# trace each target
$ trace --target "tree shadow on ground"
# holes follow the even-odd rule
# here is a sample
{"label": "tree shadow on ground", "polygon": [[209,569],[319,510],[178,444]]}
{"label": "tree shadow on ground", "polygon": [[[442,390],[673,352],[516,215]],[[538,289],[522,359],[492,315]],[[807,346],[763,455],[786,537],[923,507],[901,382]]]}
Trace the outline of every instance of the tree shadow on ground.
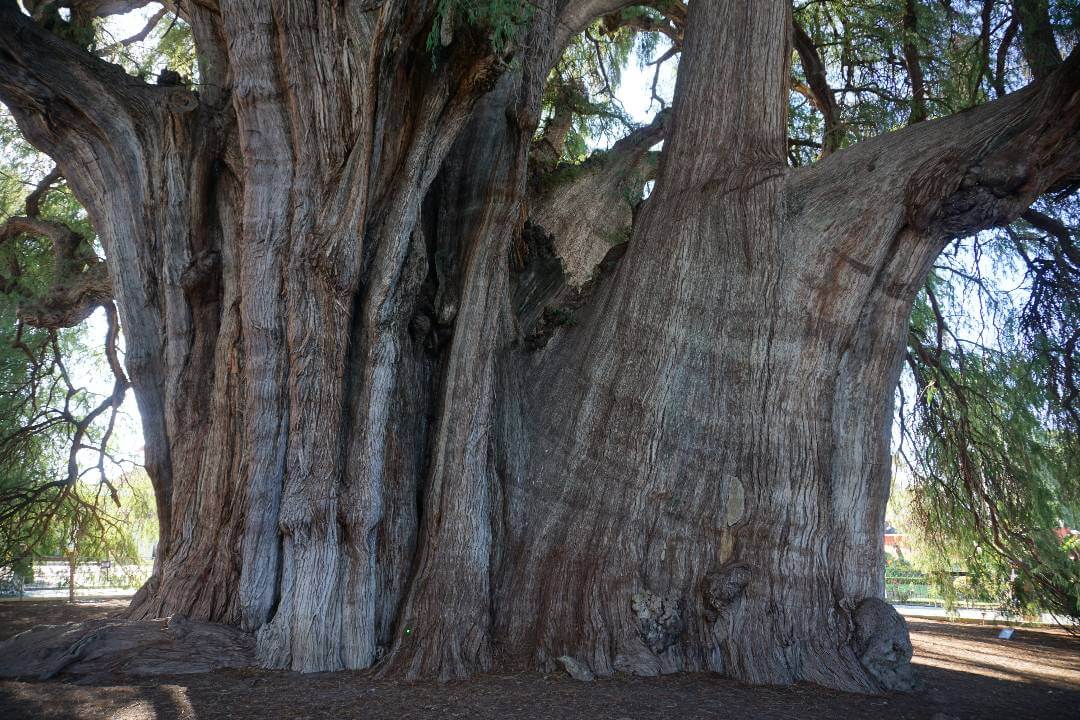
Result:
{"label": "tree shadow on ground", "polygon": [[600,720],[663,718],[694,720],[709,718],[925,720],[940,712],[958,718],[1035,718],[1068,717],[1080,706],[1080,688],[1063,689],[1042,683],[922,666],[919,671],[927,687],[919,693],[869,697],[836,692],[809,685],[786,687],[752,687],[712,675],[680,675],[657,678],[609,678],[583,684],[557,674],[488,675],[452,684],[379,682],[362,673],[349,672],[302,675],[290,672],[243,670],[164,678],[159,682],[134,685],[5,682],[0,685],[0,706],[9,720],[24,718],[121,718],[125,720],[183,720],[301,718],[337,720],[348,717],[393,720],[408,718],[584,718]]}
{"label": "tree shadow on ground", "polygon": [[[1073,717],[1080,704],[1080,640],[1060,632],[1020,629],[1010,641],[997,640],[998,627],[910,621],[916,666],[925,686],[919,693],[870,697],[841,693],[803,684],[790,687],[753,687],[713,675],[678,675],[656,678],[613,677],[580,684],[559,673],[491,674],[447,685],[376,680],[366,673],[350,672],[303,675],[289,672],[246,669],[138,680],[126,679],[37,682],[0,682],[0,717],[5,720],[69,718],[139,720],[208,720],[227,717],[237,720],[270,720],[281,718],[396,720],[407,718],[583,718],[601,720],[740,718],[786,719],[839,718],[846,720],[926,720],[939,713],[960,719],[1005,718],[1012,720]],[[81,620],[91,609],[74,608]],[[72,608],[62,609],[65,620]],[[57,617],[37,620],[57,622]]]}

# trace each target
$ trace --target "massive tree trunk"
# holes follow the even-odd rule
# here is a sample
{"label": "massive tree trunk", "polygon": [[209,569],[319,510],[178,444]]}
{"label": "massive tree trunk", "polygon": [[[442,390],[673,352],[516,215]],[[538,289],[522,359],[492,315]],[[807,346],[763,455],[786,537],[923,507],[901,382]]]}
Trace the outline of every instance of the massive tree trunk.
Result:
{"label": "massive tree trunk", "polygon": [[[909,309],[931,263],[949,237],[1013,219],[1041,192],[1074,173],[1080,158],[1077,53],[1037,85],[970,112],[861,143],[798,172],[785,165],[790,16],[786,1],[692,3],[672,115],[612,150],[611,159],[574,176],[579,192],[538,188],[530,179],[529,157],[547,71],[570,36],[592,19],[630,2],[538,2],[509,47],[497,51],[460,23],[432,36],[435,3],[378,3],[182,3],[200,52],[200,91],[142,84],[37,27],[9,1],[0,5],[0,94],[33,144],[54,156],[100,232],[122,318],[162,529],[155,575],[131,604],[135,619],[180,614],[252,630],[263,664],[309,671],[371,667],[412,677],[452,678],[495,667],[549,667],[567,655],[600,674],[713,670],[754,682],[810,681],[859,692],[904,687],[910,650],[895,619],[881,609],[881,531],[888,487],[891,405]],[[667,134],[653,193],[640,209],[596,200],[641,189],[642,159],[661,131]],[[593,274],[605,238],[591,222],[574,224],[575,207],[631,238]],[[575,283],[594,274],[584,289],[565,287],[551,248],[562,251]]]}

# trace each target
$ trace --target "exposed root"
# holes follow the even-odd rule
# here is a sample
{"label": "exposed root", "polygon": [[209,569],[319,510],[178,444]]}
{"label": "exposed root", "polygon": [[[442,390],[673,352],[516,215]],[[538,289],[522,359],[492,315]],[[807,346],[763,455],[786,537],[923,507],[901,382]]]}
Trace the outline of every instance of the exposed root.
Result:
{"label": "exposed root", "polygon": [[250,635],[234,627],[219,624],[191,621],[179,614],[169,618],[150,620],[105,619],[85,622],[38,626],[0,643],[0,677],[46,680],[61,674],[84,677],[121,675],[136,676],[199,673],[230,667],[255,666],[254,641]]}
{"label": "exposed root", "polygon": [[558,661],[573,679],[583,682],[590,682],[594,680],[595,676],[587,665],[578,661],[570,656],[565,655],[557,658]]}

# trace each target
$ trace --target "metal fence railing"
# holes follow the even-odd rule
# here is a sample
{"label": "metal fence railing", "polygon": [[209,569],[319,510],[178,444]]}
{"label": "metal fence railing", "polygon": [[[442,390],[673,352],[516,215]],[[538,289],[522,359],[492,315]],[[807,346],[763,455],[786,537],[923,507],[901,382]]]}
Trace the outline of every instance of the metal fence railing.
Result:
{"label": "metal fence railing", "polygon": [[0,597],[73,597],[97,594],[121,594],[125,592],[133,592],[149,578],[153,567],[153,560],[149,558],[132,561],[120,561],[111,559],[50,557],[19,558],[9,564],[0,568]]}
{"label": "metal fence railing", "polygon": [[[885,599],[890,602],[903,604],[929,605],[942,607],[951,604],[959,607],[977,609],[992,609],[997,607],[1000,603],[958,584],[950,599],[946,599],[926,575],[909,575],[907,576],[888,576],[884,577]],[[953,573],[953,579],[964,577],[965,573]]]}

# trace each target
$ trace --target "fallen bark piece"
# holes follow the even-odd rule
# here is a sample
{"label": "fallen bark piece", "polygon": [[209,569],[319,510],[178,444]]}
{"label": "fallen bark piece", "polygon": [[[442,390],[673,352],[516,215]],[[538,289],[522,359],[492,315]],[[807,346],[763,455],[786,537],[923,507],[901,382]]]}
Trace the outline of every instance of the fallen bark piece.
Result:
{"label": "fallen bark piece", "polygon": [[572,678],[579,681],[588,682],[593,681],[595,677],[591,670],[585,665],[570,656],[562,656],[557,659]]}
{"label": "fallen bark piece", "polygon": [[80,676],[115,674],[135,676],[200,673],[222,668],[255,666],[254,641],[250,635],[234,627],[220,624],[190,621],[179,614],[169,618],[150,620],[104,619],[77,623],[36,626],[0,644],[0,677],[49,679],[61,674]]}

